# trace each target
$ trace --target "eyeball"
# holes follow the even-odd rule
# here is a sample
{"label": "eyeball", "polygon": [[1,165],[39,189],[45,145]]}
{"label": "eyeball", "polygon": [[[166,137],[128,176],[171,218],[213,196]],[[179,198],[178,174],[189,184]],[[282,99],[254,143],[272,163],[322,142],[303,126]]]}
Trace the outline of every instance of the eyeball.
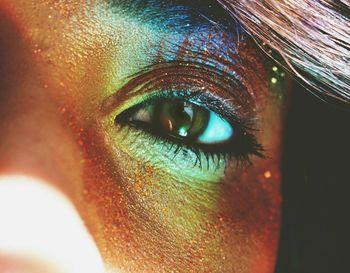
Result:
{"label": "eyeball", "polygon": [[209,117],[208,124],[206,128],[202,134],[197,138],[200,143],[207,144],[220,143],[225,142],[232,138],[234,135],[234,130],[232,126],[224,119],[219,116],[219,115],[212,111],[210,111]]}

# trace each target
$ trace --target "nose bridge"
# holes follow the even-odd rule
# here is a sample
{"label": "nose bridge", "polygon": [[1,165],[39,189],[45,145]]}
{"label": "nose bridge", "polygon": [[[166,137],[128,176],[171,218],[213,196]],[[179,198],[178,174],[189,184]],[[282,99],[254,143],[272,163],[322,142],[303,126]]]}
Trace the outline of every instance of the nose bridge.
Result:
{"label": "nose bridge", "polygon": [[80,152],[75,142],[74,136],[58,109],[56,102],[50,94],[51,90],[47,90],[40,80],[34,69],[20,74],[6,90],[0,90],[4,93],[0,102],[0,176],[4,174],[17,174],[28,175],[40,178],[51,183],[65,191],[71,191],[74,184],[71,180],[76,180],[79,172]]}
{"label": "nose bridge", "polygon": [[[14,254],[19,253],[19,259],[32,257],[26,254],[36,254],[35,258],[65,266],[63,272],[102,272],[102,262],[91,237],[80,218],[80,210],[74,207],[83,207],[84,202],[81,198],[82,187],[81,174],[81,150],[71,129],[61,111],[59,105],[71,105],[70,101],[58,93],[43,67],[37,64],[36,56],[27,46],[15,22],[5,12],[0,5],[0,166],[0,272],[12,265],[11,260]],[[62,220],[57,217],[61,212]],[[15,263],[18,264],[15,256]]]}
{"label": "nose bridge", "polygon": [[15,25],[0,8],[0,73],[1,77],[0,82],[0,175],[15,174],[31,175],[51,182],[63,189],[69,190],[70,180],[75,175],[76,167],[79,161],[79,150],[75,144],[74,137],[69,128],[65,123],[62,116],[57,107],[58,102],[53,98],[54,91],[45,83],[49,81],[36,67],[35,57],[27,47]]}
{"label": "nose bridge", "polygon": [[13,88],[1,91],[9,94],[3,96],[1,103],[0,117],[0,167],[10,167],[25,170],[31,167],[32,171],[47,168],[55,169],[59,168],[56,161],[56,166],[50,166],[55,160],[59,158],[64,146],[64,141],[66,137],[66,132],[53,103],[44,93],[38,85],[25,78],[20,78],[18,85],[13,86]]}

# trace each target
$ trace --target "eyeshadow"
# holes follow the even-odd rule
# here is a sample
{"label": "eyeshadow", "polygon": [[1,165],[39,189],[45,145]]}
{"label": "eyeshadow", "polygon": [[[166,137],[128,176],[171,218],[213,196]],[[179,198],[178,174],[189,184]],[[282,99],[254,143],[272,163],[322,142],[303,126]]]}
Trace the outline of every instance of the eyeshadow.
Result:
{"label": "eyeshadow", "polygon": [[234,31],[239,25],[219,3],[215,0],[175,0],[171,1],[163,0],[135,0],[130,3],[130,1],[120,0],[109,0],[109,5],[112,10],[122,11],[123,13],[135,18],[135,17],[146,22],[150,22],[167,27],[175,28],[179,31],[206,26],[214,26],[219,27],[227,31]]}
{"label": "eyeshadow", "polygon": [[216,0],[176,0],[172,1],[156,0],[137,0],[132,2],[121,0],[110,0],[109,5],[115,15],[136,20],[138,24],[150,30],[155,40],[159,40],[160,47],[155,47],[144,54],[150,59],[150,64],[159,60],[165,60],[169,61],[178,60],[192,61],[208,63],[218,67],[222,70],[233,72],[229,67],[239,62],[238,50],[239,44],[247,38],[242,27],[228,14],[226,10],[219,5]]}

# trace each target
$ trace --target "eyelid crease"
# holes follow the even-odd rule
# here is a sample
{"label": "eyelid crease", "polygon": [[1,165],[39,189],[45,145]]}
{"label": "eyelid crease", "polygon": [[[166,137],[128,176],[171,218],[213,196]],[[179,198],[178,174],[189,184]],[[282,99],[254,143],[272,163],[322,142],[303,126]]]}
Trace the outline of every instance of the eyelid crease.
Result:
{"label": "eyelid crease", "polygon": [[221,71],[212,66],[201,63],[197,63],[180,61],[158,63],[145,68],[140,72],[131,76],[129,81],[125,85],[104,101],[101,107],[101,111],[102,115],[108,115],[117,108],[123,108],[124,104],[124,109],[120,109],[121,112],[126,109],[125,102],[136,96],[145,96],[157,90],[169,90],[168,85],[177,85],[178,89],[187,90],[190,92],[194,89],[197,91],[203,90],[211,93],[215,96],[220,97],[223,102],[231,112],[241,118],[250,119],[255,116],[255,103],[253,97],[244,85],[236,78],[224,71]]}
{"label": "eyelid crease", "polygon": [[[176,48],[176,53],[178,57],[182,57],[186,56],[186,60],[192,60],[193,62],[202,63],[195,60],[205,61],[206,66],[217,68],[218,65],[225,68],[225,70],[221,69],[219,71],[228,73],[229,74],[240,74],[241,72],[237,64],[242,61],[239,56],[238,51],[237,45],[226,46],[223,51],[223,43],[216,43],[214,37],[215,33],[210,35],[210,51],[205,46],[204,50],[202,47],[196,48],[191,48],[191,42],[186,41],[179,45],[172,41],[166,39],[165,43],[171,48]],[[196,37],[196,44],[204,44],[208,43],[208,37],[200,37]],[[223,33],[223,34],[225,38],[225,33]],[[220,41],[223,42],[223,40]]]}

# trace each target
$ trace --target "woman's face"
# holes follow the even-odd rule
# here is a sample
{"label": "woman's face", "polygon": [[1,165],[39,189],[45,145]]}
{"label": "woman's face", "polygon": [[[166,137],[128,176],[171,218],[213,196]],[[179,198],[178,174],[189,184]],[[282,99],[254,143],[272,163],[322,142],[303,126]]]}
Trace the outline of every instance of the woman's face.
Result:
{"label": "woman's face", "polygon": [[213,1],[185,1],[67,0],[60,1],[48,0],[2,0],[0,6],[0,72],[0,176],[16,174],[40,179],[66,195],[73,203],[95,241],[106,266],[113,272],[210,272],[273,273],[278,238],[280,198],[280,155],[281,113],[285,88],[283,76],[279,68],[268,62],[238,24]]}

